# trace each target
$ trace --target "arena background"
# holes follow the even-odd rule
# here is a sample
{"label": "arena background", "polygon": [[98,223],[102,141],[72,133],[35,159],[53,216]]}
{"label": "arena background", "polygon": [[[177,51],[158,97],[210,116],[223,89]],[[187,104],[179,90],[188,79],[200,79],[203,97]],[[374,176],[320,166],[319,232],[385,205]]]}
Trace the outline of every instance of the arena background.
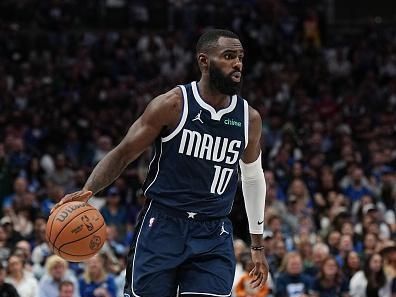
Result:
{"label": "arena background", "polygon": [[[396,288],[395,208],[396,196],[396,7],[392,1],[219,0],[215,1],[161,0],[156,1],[120,0],[1,0],[0,5],[0,258],[0,289],[5,269],[6,280],[17,288],[20,296],[45,297],[59,294],[55,267],[59,267],[61,278],[71,280],[75,290],[74,296],[121,296],[126,254],[139,210],[144,200],[140,190],[151,156],[150,150],[131,165],[113,185],[95,197],[91,203],[100,208],[108,224],[108,240],[101,255],[86,264],[69,263],[68,270],[60,258],[52,257],[44,238],[46,221],[51,208],[64,194],[81,188],[94,165],[117,144],[151,99],[176,85],[199,79],[193,48],[198,36],[208,27],[231,29],[239,35],[246,50],[243,95],[261,114],[263,121],[263,164],[267,183],[266,230],[267,256],[271,271],[271,280],[266,288],[248,296],[297,296],[287,292],[293,275],[305,287],[306,295],[319,296],[371,296],[395,296]],[[233,221],[238,265],[233,296],[246,296],[244,267],[249,266],[248,232],[243,200],[239,190],[230,216]],[[327,263],[334,258],[338,275],[326,290]],[[365,280],[369,279],[367,287],[357,288]]]}

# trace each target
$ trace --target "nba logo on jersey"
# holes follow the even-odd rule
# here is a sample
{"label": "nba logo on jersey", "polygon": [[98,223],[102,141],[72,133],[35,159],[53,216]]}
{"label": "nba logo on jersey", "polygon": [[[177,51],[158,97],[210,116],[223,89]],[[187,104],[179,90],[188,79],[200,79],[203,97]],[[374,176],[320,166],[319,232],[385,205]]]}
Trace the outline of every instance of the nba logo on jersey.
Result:
{"label": "nba logo on jersey", "polygon": [[149,224],[150,229],[153,225],[155,221],[155,219],[153,216],[151,219],[150,217]]}
{"label": "nba logo on jersey", "polygon": [[[222,109],[216,110],[205,102],[200,96],[196,82],[180,87],[183,94],[183,112],[178,126],[169,135],[156,139],[155,154],[150,166],[144,186],[146,196],[154,201],[167,206],[188,212],[194,212],[211,216],[226,216],[231,210],[236,190],[238,177],[238,162],[247,144],[248,134],[248,105],[246,101],[237,95],[229,96],[229,105]],[[202,201],[208,202],[203,205]]]}

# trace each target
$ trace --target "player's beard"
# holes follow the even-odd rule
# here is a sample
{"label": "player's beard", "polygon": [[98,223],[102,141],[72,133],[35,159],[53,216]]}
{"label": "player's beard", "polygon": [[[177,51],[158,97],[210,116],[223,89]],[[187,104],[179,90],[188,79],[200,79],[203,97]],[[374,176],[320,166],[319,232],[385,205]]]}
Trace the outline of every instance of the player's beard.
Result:
{"label": "player's beard", "polygon": [[242,76],[240,82],[236,82],[232,80],[231,76],[234,72],[238,72],[236,71],[232,72],[228,75],[226,75],[212,62],[209,66],[209,81],[210,85],[221,93],[224,94],[228,95],[232,95],[239,94],[240,91],[242,86]]}

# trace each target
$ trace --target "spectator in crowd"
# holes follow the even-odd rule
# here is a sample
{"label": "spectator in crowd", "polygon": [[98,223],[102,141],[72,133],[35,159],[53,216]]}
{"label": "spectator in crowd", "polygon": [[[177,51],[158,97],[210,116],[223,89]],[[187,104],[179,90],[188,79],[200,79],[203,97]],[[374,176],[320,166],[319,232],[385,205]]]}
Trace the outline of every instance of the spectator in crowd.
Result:
{"label": "spectator in crowd", "polygon": [[364,265],[364,269],[356,273],[352,278],[349,285],[351,297],[371,297],[390,296],[390,292],[383,267],[383,260],[381,254],[375,253],[370,255]]}
{"label": "spectator in crowd", "polygon": [[311,282],[308,276],[303,273],[303,265],[301,256],[296,252],[289,252],[284,258],[282,263],[281,272],[275,279],[275,297],[296,297],[300,296],[307,297],[309,293],[311,286]]}
{"label": "spectator in crowd", "polygon": [[68,262],[56,255],[52,255],[47,258],[45,264],[46,272],[41,278],[39,282],[38,289],[38,297],[60,297],[60,284],[64,281],[70,281],[73,285],[73,289],[74,293],[73,297],[79,297],[77,282],[76,277],[68,269]]}
{"label": "spectator in crowd", "polygon": [[354,251],[351,251],[346,254],[344,261],[344,264],[342,268],[343,274],[346,280],[349,282],[352,277],[359,271],[361,270],[361,261],[358,253]]}
{"label": "spectator in crowd", "polygon": [[87,260],[83,275],[79,280],[79,288],[81,297],[94,297],[98,296],[109,297],[116,297],[117,290],[114,278],[113,276],[107,273],[104,266],[105,262],[104,255],[98,254],[93,257]]}
{"label": "spectator in crowd", "polygon": [[6,282],[5,281],[6,272],[4,267],[0,261],[0,297],[20,297],[17,291],[13,285]]}
{"label": "spectator in crowd", "polygon": [[32,274],[24,270],[24,264],[22,258],[14,255],[11,255],[8,260],[8,274],[6,278],[6,282],[8,282],[14,286],[20,296],[33,297],[38,297],[37,293],[38,285],[37,281]]}
{"label": "spectator in crowd", "polygon": [[127,220],[127,209],[122,206],[121,202],[120,191],[114,186],[108,190],[107,196],[106,203],[100,210],[101,213],[105,220],[108,225],[115,225],[123,234],[125,231],[125,227]]}
{"label": "spectator in crowd", "polygon": [[74,297],[75,295],[76,290],[73,282],[65,280],[59,284],[59,297]]}
{"label": "spectator in crowd", "polygon": [[304,269],[304,273],[309,276],[313,279],[318,275],[322,267],[323,262],[325,259],[329,257],[330,253],[329,248],[325,243],[321,243],[319,242],[314,245],[312,249],[312,265],[309,266]]}
{"label": "spectator in crowd", "polygon": [[314,297],[349,297],[349,292],[348,281],[345,280],[342,274],[342,270],[334,257],[330,256],[323,261],[319,274],[315,279],[312,285],[312,289],[310,294]]}

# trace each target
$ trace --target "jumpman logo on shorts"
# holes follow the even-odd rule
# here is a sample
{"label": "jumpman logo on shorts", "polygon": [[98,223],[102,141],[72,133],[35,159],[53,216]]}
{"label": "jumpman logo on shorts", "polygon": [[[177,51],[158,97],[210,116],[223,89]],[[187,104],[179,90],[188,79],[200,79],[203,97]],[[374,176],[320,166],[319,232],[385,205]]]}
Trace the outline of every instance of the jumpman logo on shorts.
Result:
{"label": "jumpman logo on shorts", "polygon": [[196,121],[197,120],[201,122],[203,125],[203,121],[201,120],[201,116],[202,110],[200,110],[198,114],[196,116],[192,121]]}
{"label": "jumpman logo on shorts", "polygon": [[224,222],[223,221],[221,229],[220,236],[225,233],[225,234],[229,234],[229,232],[225,230],[224,226]]}

